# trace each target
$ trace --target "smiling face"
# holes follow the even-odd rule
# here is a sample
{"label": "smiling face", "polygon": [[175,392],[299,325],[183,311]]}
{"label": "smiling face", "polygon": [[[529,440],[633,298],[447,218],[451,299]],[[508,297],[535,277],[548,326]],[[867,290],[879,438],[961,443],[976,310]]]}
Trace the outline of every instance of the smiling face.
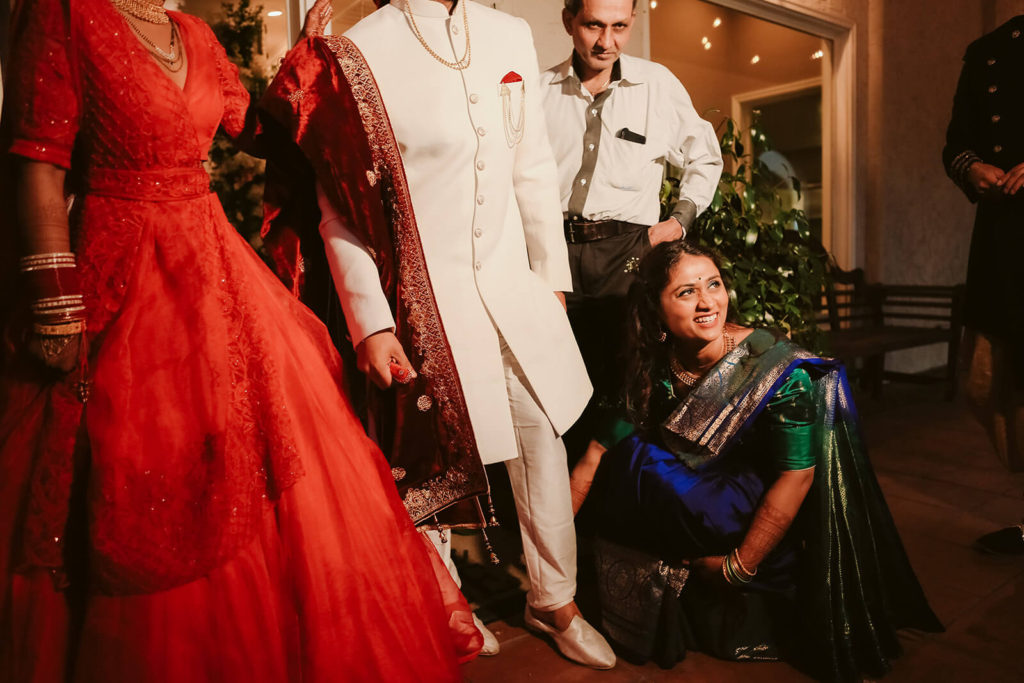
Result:
{"label": "smiling face", "polygon": [[700,347],[721,337],[728,310],[729,296],[719,270],[709,257],[683,254],[670,271],[668,283],[661,293],[660,304],[662,321],[669,332],[681,343]]}
{"label": "smiling face", "polygon": [[563,23],[566,30],[572,38],[577,59],[585,72],[580,74],[581,78],[586,79],[598,73],[611,69],[628,42],[635,14],[632,0],[583,0],[579,11],[574,15],[568,10],[563,10]]}

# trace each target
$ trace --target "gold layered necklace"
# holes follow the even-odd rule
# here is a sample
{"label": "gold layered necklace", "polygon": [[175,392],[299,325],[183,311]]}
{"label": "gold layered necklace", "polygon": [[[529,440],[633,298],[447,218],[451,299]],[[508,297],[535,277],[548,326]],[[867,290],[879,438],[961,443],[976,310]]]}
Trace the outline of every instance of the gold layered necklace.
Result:
{"label": "gold layered necklace", "polygon": [[[699,381],[703,375],[690,372],[681,363],[674,352],[670,358],[670,369],[674,377],[682,384],[691,387],[695,386]],[[724,350],[722,357],[729,354],[736,346],[736,339],[730,334],[723,331]]]}
{"label": "gold layered necklace", "polygon": [[128,23],[140,40],[144,43],[148,50],[168,71],[176,73],[181,70],[184,63],[184,52],[180,47],[181,42],[176,23],[171,22],[171,33],[168,51],[164,50],[143,33],[130,16],[126,18]]}
{"label": "gold layered necklace", "polygon": [[463,23],[466,43],[464,55],[455,62],[448,61],[431,48],[417,26],[417,25],[408,0],[403,5],[403,10],[414,34],[425,50],[437,61],[449,68],[460,71],[466,69],[470,65],[471,57],[470,35],[466,0],[459,0],[462,7]]}
{"label": "gold layered necklace", "polygon": [[163,0],[111,0],[114,6],[120,11],[127,15],[148,23],[159,24],[167,24],[170,20],[167,11],[163,6]]}

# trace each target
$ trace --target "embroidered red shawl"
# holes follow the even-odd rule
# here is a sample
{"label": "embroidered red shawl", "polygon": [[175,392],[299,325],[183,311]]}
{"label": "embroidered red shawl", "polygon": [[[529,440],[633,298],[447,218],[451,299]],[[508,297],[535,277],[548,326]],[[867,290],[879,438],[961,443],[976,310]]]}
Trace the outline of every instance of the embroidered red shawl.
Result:
{"label": "embroidered red shawl", "polygon": [[[436,514],[447,509],[444,525],[480,525],[482,515],[476,496],[486,493],[488,488],[457,371],[432,290],[401,157],[380,93],[365,59],[353,43],[342,36],[309,39],[292,49],[260,105],[263,130],[261,146],[268,158],[263,237],[283,281],[328,324],[339,348],[351,358],[351,343],[344,340],[344,322],[330,276],[318,227],[320,216],[313,183],[317,178],[336,210],[373,256],[397,325],[396,334],[419,375],[412,383],[381,392],[350,370],[354,404],[367,408],[370,431],[388,457],[404,503],[415,523],[432,522]],[[461,501],[470,503],[453,511],[452,506]]]}

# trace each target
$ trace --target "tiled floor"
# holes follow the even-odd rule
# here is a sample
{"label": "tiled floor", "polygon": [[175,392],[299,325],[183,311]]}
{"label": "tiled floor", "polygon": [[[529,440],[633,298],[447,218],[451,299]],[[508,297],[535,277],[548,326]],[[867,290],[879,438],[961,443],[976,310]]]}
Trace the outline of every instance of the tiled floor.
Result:
{"label": "tiled floor", "polygon": [[[948,629],[944,634],[928,635],[906,632],[902,635],[906,651],[885,681],[968,682],[972,683],[1024,681],[1024,557],[983,556],[970,547],[976,536],[1017,521],[1024,513],[1024,475],[1011,475],[998,463],[983,433],[960,402],[944,403],[935,391],[920,387],[887,386],[884,399],[860,403],[870,454],[903,540],[930,602]],[[694,653],[670,671],[651,664],[639,667],[621,661],[613,671],[599,672],[579,667],[562,658],[548,643],[524,631],[521,620],[514,618],[489,624],[503,646],[497,657],[479,658],[463,667],[465,678],[472,683],[496,683],[528,681],[589,682],[649,682],[685,680],[703,682],[803,681],[807,678],[784,663],[730,663]]]}

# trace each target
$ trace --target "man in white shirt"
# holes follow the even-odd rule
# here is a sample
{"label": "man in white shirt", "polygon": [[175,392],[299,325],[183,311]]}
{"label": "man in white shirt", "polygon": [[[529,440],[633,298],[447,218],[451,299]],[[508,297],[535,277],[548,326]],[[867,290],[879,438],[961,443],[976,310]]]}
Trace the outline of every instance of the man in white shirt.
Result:
{"label": "man in white shirt", "polygon": [[[541,87],[549,134],[558,167],[561,201],[574,290],[567,297],[570,317],[595,388],[595,401],[615,403],[619,388],[617,356],[623,334],[624,301],[639,258],[655,244],[680,238],[713,198],[722,169],[722,158],[713,127],[697,114],[684,87],[667,68],[646,60],[623,55],[635,17],[635,0],[565,0],[562,19],[575,47],[570,58],[541,74]],[[660,222],[660,196],[665,160],[683,170],[679,200],[667,220]]]}
{"label": "man in white shirt", "polygon": [[[408,187],[409,207],[401,197],[392,200],[398,212],[416,223],[417,239],[396,245],[399,261],[423,257],[429,276],[428,286],[454,361],[480,458],[486,464],[505,461],[513,488],[531,586],[525,618],[528,627],[551,636],[565,656],[594,668],[612,668],[615,654],[576,609],[576,545],[564,448],[559,436],[571,426],[585,406],[592,390],[565,313],[563,294],[571,284],[557,192],[556,167],[548,144],[540,101],[536,55],[527,23],[468,0],[393,0],[344,34],[361,55],[346,53],[345,43],[328,42],[346,73],[358,58],[365,59],[373,78],[351,83],[362,113],[377,87],[387,115],[374,125],[390,125],[401,156],[400,171],[366,170],[372,186],[401,174]],[[413,367],[395,331],[419,324],[425,310],[411,310],[405,319],[395,315],[382,291],[376,256],[332,206],[334,178],[320,176],[321,235],[361,369],[382,389],[391,386],[393,371],[407,377],[427,376],[437,368]],[[444,526],[430,534],[457,581]],[[421,495],[432,498],[445,493],[443,484],[435,490],[425,489]],[[498,649],[492,635],[488,642],[491,655]],[[425,395],[421,411],[434,409]],[[312,98],[300,89],[290,97]]]}

